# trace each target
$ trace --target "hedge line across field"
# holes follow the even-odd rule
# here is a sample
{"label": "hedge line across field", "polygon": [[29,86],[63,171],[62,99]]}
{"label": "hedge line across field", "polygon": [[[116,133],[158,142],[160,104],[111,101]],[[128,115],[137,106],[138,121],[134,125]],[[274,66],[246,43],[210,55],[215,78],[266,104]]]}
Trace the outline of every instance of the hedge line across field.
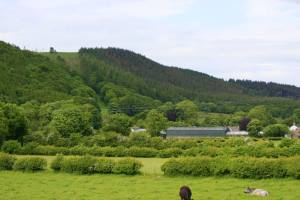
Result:
{"label": "hedge line across field", "polygon": [[46,169],[47,165],[47,163],[46,159],[38,157],[27,157],[16,159],[15,157],[8,154],[0,154],[0,170],[7,170],[26,171],[32,171],[30,172],[38,171]]}
{"label": "hedge line across field", "polygon": [[69,155],[85,155],[87,154],[95,156],[110,157],[158,157],[165,158],[176,157],[183,156],[181,157],[202,156],[208,156],[212,157],[223,156],[239,157],[239,156],[262,157],[270,157],[274,158],[281,157],[290,157],[300,155],[300,145],[295,145],[288,147],[263,147],[253,146],[223,147],[215,147],[211,146],[195,147],[187,149],[175,148],[170,148],[158,150],[158,149],[147,147],[133,147],[127,148],[122,146],[114,147],[101,147],[97,146],[89,147],[83,146],[65,147],[47,146],[43,146],[32,143],[27,144],[22,147],[15,141],[5,143],[2,147],[2,151],[6,153],[25,155],[54,155],[58,154]]}
{"label": "hedge line across field", "polygon": [[[126,158],[115,161],[111,159],[105,158],[98,159],[90,156],[86,156],[66,158],[59,154],[51,163],[51,168],[55,171],[61,171],[69,173],[86,174],[104,173],[109,174],[119,174],[134,175],[140,173],[139,169],[143,166],[140,162],[130,158]],[[34,172],[36,171],[45,170],[47,166],[47,162],[46,159],[38,157],[28,157],[18,158],[18,159],[11,155],[7,154],[0,154],[0,170],[8,170],[27,171]]]}
{"label": "hedge line across field", "polygon": [[140,162],[130,158],[126,158],[115,161],[111,159],[106,158],[102,158],[98,159],[90,156],[75,157],[71,158],[66,158],[60,155],[58,155],[51,164],[51,168],[55,171],[63,171],[68,173],[87,174],[93,174],[97,173],[106,174],[119,174],[134,175],[140,173],[139,169],[143,166]]}
{"label": "hedge line across field", "polygon": [[170,160],[163,164],[161,168],[165,175],[175,176],[179,175],[200,176],[231,176],[237,178],[251,178],[255,179],[274,178],[279,178],[292,177],[300,180],[300,157],[282,158],[273,159],[267,158],[240,157],[236,158],[225,158],[220,157],[216,158],[206,157],[194,157],[192,158],[174,158]]}

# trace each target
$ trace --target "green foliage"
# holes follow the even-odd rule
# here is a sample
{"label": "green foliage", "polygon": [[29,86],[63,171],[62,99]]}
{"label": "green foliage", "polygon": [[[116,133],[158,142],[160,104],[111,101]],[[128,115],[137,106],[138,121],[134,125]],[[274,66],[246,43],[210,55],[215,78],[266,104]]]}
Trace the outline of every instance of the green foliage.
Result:
{"label": "green foliage", "polygon": [[3,170],[12,170],[13,168],[14,163],[16,159],[16,158],[8,154],[6,154],[0,153],[0,171]]}
{"label": "green foliage", "polygon": [[247,131],[249,132],[249,136],[255,137],[259,137],[260,136],[260,132],[263,130],[263,126],[261,122],[257,119],[254,119],[250,121],[247,127]]}
{"label": "green foliage", "polygon": [[178,157],[183,154],[183,150],[179,148],[167,148],[169,149],[164,149],[159,151],[159,157],[163,158]]}
{"label": "green foliage", "polygon": [[296,141],[288,138],[284,138],[280,141],[279,146],[280,147],[290,147],[294,145],[295,143],[296,145]]}
{"label": "green foliage", "polygon": [[62,168],[62,166],[64,159],[63,155],[59,154],[60,155],[57,155],[53,161],[52,161],[50,166],[52,170],[53,169],[55,171],[60,171]]}
{"label": "green foliage", "polygon": [[59,134],[60,134],[64,137],[68,137],[73,133],[79,133],[82,135],[90,135],[92,131],[91,128],[90,124],[88,121],[86,116],[84,116],[81,110],[75,107],[70,107],[72,108],[65,108],[54,112],[53,119],[51,123],[51,126],[57,130]]}
{"label": "green foliage", "polygon": [[80,77],[70,73],[67,68],[66,64],[64,62],[56,60],[52,60],[45,56],[31,51],[23,50],[19,48],[0,41],[0,72],[1,70],[0,78],[1,82],[0,87],[0,100],[8,102],[21,104],[32,100],[36,100],[43,103],[67,99],[71,98],[70,91],[78,87],[84,86],[84,84]]}
{"label": "green foliage", "polygon": [[140,162],[130,158],[126,158],[124,159],[118,160],[113,168],[113,173],[120,174],[133,175],[137,174],[142,166],[142,164]]}
{"label": "green foliage", "polygon": [[90,174],[94,173],[94,168],[96,161],[96,159],[91,157],[92,156],[84,156],[82,157],[77,157],[65,159],[63,159],[61,169],[62,171],[70,173],[86,174]]}
{"label": "green foliage", "polygon": [[27,119],[26,119],[24,114],[21,108],[14,104],[7,104],[1,105],[0,103],[0,121],[1,119],[0,128],[0,139],[14,140],[18,140],[22,142],[23,140],[24,135],[26,135],[28,131]]}
{"label": "green foliage", "polygon": [[114,131],[123,135],[129,135],[130,131],[130,128],[132,124],[132,120],[127,116],[123,114],[115,114],[108,117],[110,118],[106,119],[108,120],[104,125],[103,130],[106,131]]}
{"label": "green foliage", "polygon": [[265,137],[283,137],[284,135],[289,133],[289,130],[287,126],[282,124],[273,124],[275,125],[270,125],[266,127],[263,131]]}
{"label": "green foliage", "polygon": [[271,124],[272,124],[273,120],[274,121],[271,115],[268,111],[264,106],[257,106],[253,108],[249,111],[248,115],[251,120],[255,119],[259,120],[262,124],[264,126]]}
{"label": "green foliage", "polygon": [[24,157],[16,160],[13,166],[14,171],[15,170],[22,171],[31,171],[31,172],[43,170],[46,168],[47,164],[47,163],[46,159],[38,157]]}
{"label": "green foliage", "polygon": [[233,177],[242,178],[253,178],[257,179],[268,178],[283,178],[287,176],[287,169],[286,169],[283,164],[288,161],[286,161],[279,159],[271,159],[259,158],[261,159],[253,158],[237,158],[232,161],[230,170]]}
{"label": "green foliage", "polygon": [[6,153],[14,154],[19,153],[21,149],[21,145],[18,141],[14,140],[10,140],[5,142],[4,142],[1,148],[2,151]]}
{"label": "green foliage", "polygon": [[197,117],[198,109],[197,105],[193,102],[189,100],[185,100],[176,104],[176,106],[178,118],[184,121],[188,121],[192,126],[195,122],[194,121]]}
{"label": "green foliage", "polygon": [[160,131],[166,129],[167,125],[167,121],[166,117],[162,114],[155,110],[151,110],[148,114],[146,120],[147,131],[153,136],[158,136],[160,135]]}
{"label": "green foliage", "polygon": [[112,173],[113,168],[115,165],[115,161],[111,160],[112,159],[101,158],[100,160],[99,158],[95,164],[94,169],[96,173],[108,174]]}
{"label": "green foliage", "polygon": [[156,157],[158,153],[158,150],[154,149],[155,148],[141,147],[132,147],[127,150],[127,152],[128,156],[135,157]]}
{"label": "green foliage", "polygon": [[295,163],[299,162],[299,158],[272,159],[260,158],[253,158],[245,157],[233,158],[221,157],[217,158],[201,157],[196,157],[194,158],[183,158],[171,159],[164,163],[161,168],[165,175],[181,175],[204,176],[223,176],[227,175],[239,178],[266,179],[264,178],[277,178],[292,177],[299,178],[299,167],[294,167],[290,164],[293,162]]}

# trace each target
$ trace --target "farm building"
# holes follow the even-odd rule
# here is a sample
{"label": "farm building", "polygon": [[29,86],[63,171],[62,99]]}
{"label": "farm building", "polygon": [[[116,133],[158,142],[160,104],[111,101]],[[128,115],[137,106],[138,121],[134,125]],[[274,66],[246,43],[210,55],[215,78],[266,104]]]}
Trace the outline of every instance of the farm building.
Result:
{"label": "farm building", "polygon": [[138,127],[132,127],[131,130],[132,133],[142,132],[146,132],[146,129]]}
{"label": "farm building", "polygon": [[224,127],[169,127],[164,133],[164,137],[168,138],[173,137],[222,137],[226,136],[226,132],[228,131],[228,128]]}
{"label": "farm building", "polygon": [[291,137],[296,138],[300,138],[300,131],[299,126],[298,128],[294,122],[293,127],[292,125],[289,129],[291,133],[290,136]]}
{"label": "farm building", "polygon": [[249,133],[247,131],[243,131],[238,128],[240,127],[229,127],[229,131],[225,134],[228,136],[248,136]]}

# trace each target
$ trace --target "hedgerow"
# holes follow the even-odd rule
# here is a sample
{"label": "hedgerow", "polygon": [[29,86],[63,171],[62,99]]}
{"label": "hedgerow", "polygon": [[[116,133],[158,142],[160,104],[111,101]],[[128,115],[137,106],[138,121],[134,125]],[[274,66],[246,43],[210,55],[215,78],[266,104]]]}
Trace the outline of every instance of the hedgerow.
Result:
{"label": "hedgerow", "polygon": [[0,171],[3,170],[12,170],[14,163],[16,159],[15,157],[8,154],[6,154],[0,153]]}
{"label": "hedgerow", "polygon": [[228,175],[233,177],[240,178],[262,179],[269,178],[278,178],[293,177],[300,180],[300,157],[286,158],[279,158],[275,159],[265,158],[241,157],[237,158],[220,157],[216,158],[208,157],[194,157],[192,158],[174,158],[170,160],[163,164],[161,168],[165,175],[169,175],[173,176],[178,175],[205,176],[224,176]]}
{"label": "hedgerow", "polygon": [[15,162],[13,166],[14,171],[15,170],[22,171],[31,171],[31,172],[43,170],[47,167],[47,163],[46,159],[38,157],[26,157],[22,158],[18,158]]}
{"label": "hedgerow", "polygon": [[69,173],[84,174],[96,174],[94,173],[109,174],[113,173],[116,174],[122,174],[131,175],[138,174],[140,169],[143,166],[140,162],[130,158],[126,158],[115,161],[111,159],[107,158],[101,158],[99,159],[91,156],[87,156],[73,157],[66,158],[60,155],[59,155],[51,162],[51,168],[56,171],[61,171]]}
{"label": "hedgerow", "polygon": [[244,156],[255,157],[259,158],[262,157],[272,158],[287,157],[300,156],[300,144],[295,144],[289,147],[263,147],[251,146],[223,147],[205,146],[197,147],[186,149],[181,149],[177,147],[169,148],[162,149],[158,150],[154,148],[146,147],[133,147],[127,148],[123,146],[113,147],[102,147],[96,146],[88,147],[80,145],[68,148],[66,147],[44,146],[37,146],[30,143],[30,146],[24,145],[26,146],[20,148],[17,152],[15,150],[14,153],[22,155],[54,155],[58,154],[69,155],[85,155],[87,154],[95,156],[112,157],[158,157],[167,158],[183,156],[185,157],[202,156],[217,157],[221,156],[238,157]]}

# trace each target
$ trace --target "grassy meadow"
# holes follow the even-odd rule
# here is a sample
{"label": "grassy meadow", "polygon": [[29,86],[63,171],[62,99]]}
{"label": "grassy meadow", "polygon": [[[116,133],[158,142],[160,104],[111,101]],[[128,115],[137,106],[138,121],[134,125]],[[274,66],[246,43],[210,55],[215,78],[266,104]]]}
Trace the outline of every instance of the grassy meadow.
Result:
{"label": "grassy meadow", "polygon": [[98,199],[113,200],[136,200],[140,199],[147,200],[174,200],[178,199],[178,190],[181,185],[188,185],[192,188],[194,200],[207,199],[218,200],[232,200],[255,199],[258,197],[249,196],[243,193],[245,187],[250,186],[267,189],[271,195],[265,199],[284,200],[296,200],[300,199],[300,182],[296,180],[285,179],[255,180],[244,180],[228,178],[210,178],[178,177],[175,178],[158,175],[141,175],[137,176],[109,175],[77,175],[61,173],[55,173],[50,171],[34,173],[10,172],[0,172],[0,187],[1,199],[10,200],[18,199],[19,200],[67,200],[71,199],[76,200],[94,200]]}
{"label": "grassy meadow", "polygon": [[[147,200],[174,200],[178,199],[178,191],[181,185],[187,185],[191,187],[194,200],[208,199],[217,200],[232,200],[255,199],[260,197],[249,196],[243,193],[244,188],[248,186],[265,189],[270,192],[270,196],[265,199],[284,200],[296,200],[300,199],[300,181],[292,179],[272,179],[258,180],[225,178],[216,178],[212,177],[208,178],[190,177],[169,177],[163,176],[160,167],[167,159],[153,158],[137,158],[143,163],[142,174],[137,176],[115,175],[78,175],[53,172],[49,169],[43,172],[31,173],[26,173],[10,171],[4,171],[0,172],[0,199],[7,200],[36,200],[40,199],[49,200],[65,200],[69,199],[78,200],[94,200],[98,199],[113,200],[136,200],[140,199]],[[45,156],[49,164],[55,156]]]}

